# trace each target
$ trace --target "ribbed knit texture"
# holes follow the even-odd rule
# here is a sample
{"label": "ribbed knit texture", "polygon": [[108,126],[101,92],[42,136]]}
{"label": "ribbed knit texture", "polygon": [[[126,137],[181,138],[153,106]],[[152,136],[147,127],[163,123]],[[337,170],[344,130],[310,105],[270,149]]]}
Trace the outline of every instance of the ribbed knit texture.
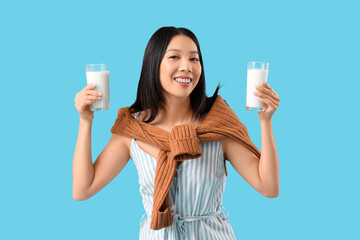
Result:
{"label": "ribbed knit texture", "polygon": [[[257,147],[252,142],[249,136],[246,128],[233,111],[225,102],[220,95],[218,95],[211,109],[201,124],[195,128],[194,124],[185,124],[174,127],[170,133],[158,127],[143,122],[132,117],[130,113],[130,107],[124,107],[119,109],[117,118],[110,132],[127,136],[144,141],[156,146],[161,149],[159,153],[155,172],[154,197],[151,223],[150,228],[156,230],[172,225],[172,216],[169,204],[169,190],[173,181],[177,166],[185,160],[199,158],[202,154],[199,142],[212,142],[221,140],[227,137],[229,137],[241,143],[256,155],[260,159],[261,154]],[[225,165],[226,177],[227,175],[227,170]]]}

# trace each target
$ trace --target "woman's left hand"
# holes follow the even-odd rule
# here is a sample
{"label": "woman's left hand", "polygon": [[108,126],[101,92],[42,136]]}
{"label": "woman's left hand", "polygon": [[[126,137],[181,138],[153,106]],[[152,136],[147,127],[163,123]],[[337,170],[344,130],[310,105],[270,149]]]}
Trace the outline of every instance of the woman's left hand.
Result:
{"label": "woman's left hand", "polygon": [[259,101],[263,102],[264,104],[263,110],[258,113],[260,120],[271,120],[272,116],[280,104],[280,98],[279,98],[277,93],[272,89],[268,83],[264,82],[259,86],[256,86],[257,92],[254,92],[255,95],[258,96]]}

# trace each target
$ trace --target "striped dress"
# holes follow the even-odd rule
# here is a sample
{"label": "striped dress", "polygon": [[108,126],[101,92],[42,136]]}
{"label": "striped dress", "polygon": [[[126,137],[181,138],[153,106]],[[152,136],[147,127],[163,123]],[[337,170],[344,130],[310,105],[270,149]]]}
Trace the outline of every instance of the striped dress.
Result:
{"label": "striped dress", "polygon": [[[173,217],[173,224],[169,227],[158,230],[154,230],[150,229],[151,215],[152,211],[155,173],[157,159],[148,154],[139,147],[135,139],[132,139],[131,146],[131,157],[138,171],[140,190],[145,211],[143,217],[140,221],[140,229],[139,240],[166,239],[172,240],[185,239],[204,239],[209,240],[214,239],[218,240],[225,239],[227,240],[236,239],[228,218],[221,210],[222,206],[222,198],[226,183],[226,178],[224,164],[224,159],[221,142],[213,142],[199,143],[203,154],[200,158],[185,161],[181,164],[177,168],[173,182],[169,192],[169,201],[171,210]],[[146,219],[142,221],[145,215],[147,215]],[[135,117],[138,117],[139,111]]]}

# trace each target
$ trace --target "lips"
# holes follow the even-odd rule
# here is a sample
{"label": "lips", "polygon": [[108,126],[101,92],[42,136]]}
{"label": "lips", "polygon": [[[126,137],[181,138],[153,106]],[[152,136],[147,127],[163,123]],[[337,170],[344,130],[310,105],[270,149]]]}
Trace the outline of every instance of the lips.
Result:
{"label": "lips", "polygon": [[176,76],[178,77],[174,77],[176,78],[189,79],[193,79],[191,77],[187,76]]}
{"label": "lips", "polygon": [[187,83],[177,82],[176,80],[177,84],[179,84],[181,86],[186,87],[190,86],[191,82]]}

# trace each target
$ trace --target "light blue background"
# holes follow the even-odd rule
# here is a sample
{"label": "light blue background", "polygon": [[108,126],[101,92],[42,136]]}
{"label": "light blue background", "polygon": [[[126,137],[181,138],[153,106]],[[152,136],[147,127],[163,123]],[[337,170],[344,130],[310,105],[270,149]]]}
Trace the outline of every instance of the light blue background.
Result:
{"label": "light blue background", "polygon": [[269,61],[270,65],[268,83],[279,95],[281,103],[273,118],[273,129],[280,162],[280,195],[276,198],[266,198],[253,189],[228,163],[228,178],[223,203],[230,215],[230,222],[238,239],[359,239],[359,174],[359,84],[359,1],[247,1],[130,1],[8,1],[1,3],[0,12],[1,35],[0,40],[1,91],[2,105],[1,117],[0,214],[0,239],[138,239],[139,222],[143,212],[136,169],[131,160],[113,181],[93,197],[85,201],[75,201],[72,197],[72,162],[78,132],[79,116],[74,104],[75,94],[86,86],[85,63],[110,63],[110,111],[96,112],[92,128],[92,156],[94,161],[108,143],[111,135],[110,130],[116,118],[118,109],[134,103],[145,47],[151,35],[162,26],[187,27],[198,37],[203,55],[208,97],[212,95],[218,82],[224,84],[219,93],[229,104],[246,126],[254,143],[261,149],[261,131],[257,112],[245,112],[246,76],[246,61]]}

